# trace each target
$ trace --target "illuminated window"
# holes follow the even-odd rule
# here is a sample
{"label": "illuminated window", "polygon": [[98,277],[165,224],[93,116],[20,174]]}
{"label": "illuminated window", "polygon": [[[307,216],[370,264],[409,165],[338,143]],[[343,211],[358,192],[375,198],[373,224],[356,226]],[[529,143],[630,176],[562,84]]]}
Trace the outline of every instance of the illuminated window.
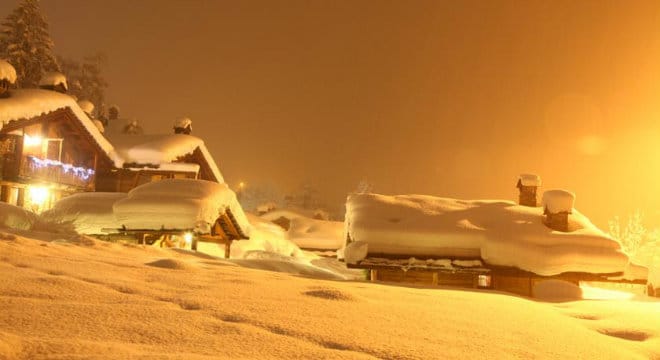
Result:
{"label": "illuminated window", "polygon": [[478,287],[485,288],[490,288],[492,285],[492,280],[491,275],[480,274],[482,275],[478,275]]}

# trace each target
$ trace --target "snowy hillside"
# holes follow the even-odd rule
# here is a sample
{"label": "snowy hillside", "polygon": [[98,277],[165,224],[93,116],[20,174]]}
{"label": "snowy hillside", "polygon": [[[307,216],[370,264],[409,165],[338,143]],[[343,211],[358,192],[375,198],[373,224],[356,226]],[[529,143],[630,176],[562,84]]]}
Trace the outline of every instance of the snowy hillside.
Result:
{"label": "snowy hillside", "polygon": [[[0,358],[9,360],[54,358],[157,359],[470,359],[660,359],[660,302],[652,299],[584,301],[552,304],[486,291],[433,289],[320,279],[322,272],[302,272],[302,265],[289,263],[307,276],[298,276],[241,267],[231,262],[193,253],[88,240],[76,242],[32,240],[5,232],[0,232],[0,302]],[[251,266],[266,268],[275,263],[254,261]]]}

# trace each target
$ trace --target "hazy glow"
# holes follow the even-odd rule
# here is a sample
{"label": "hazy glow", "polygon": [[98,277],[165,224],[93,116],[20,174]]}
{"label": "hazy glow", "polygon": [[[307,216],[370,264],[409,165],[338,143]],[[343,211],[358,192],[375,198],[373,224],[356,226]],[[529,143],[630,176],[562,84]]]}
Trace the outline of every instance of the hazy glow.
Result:
{"label": "hazy glow", "polygon": [[581,138],[578,142],[578,148],[583,154],[593,156],[599,155],[605,151],[605,141],[602,137],[595,135],[589,135]]}
{"label": "hazy glow", "polygon": [[191,243],[193,239],[193,234],[188,232],[184,234],[184,240],[186,244],[191,244]]}
{"label": "hazy glow", "polygon": [[33,147],[40,146],[42,143],[43,139],[39,136],[32,136],[25,134],[24,137],[24,146],[29,147]]}
{"label": "hazy glow", "polygon": [[30,186],[28,189],[30,200],[34,205],[41,206],[48,200],[50,193],[49,189],[45,187],[37,186]]}
{"label": "hazy glow", "polygon": [[590,300],[628,300],[634,297],[635,294],[628,292],[617,290],[606,289],[595,287],[590,286],[585,284],[581,284],[580,287],[582,290],[582,295],[583,299]]}

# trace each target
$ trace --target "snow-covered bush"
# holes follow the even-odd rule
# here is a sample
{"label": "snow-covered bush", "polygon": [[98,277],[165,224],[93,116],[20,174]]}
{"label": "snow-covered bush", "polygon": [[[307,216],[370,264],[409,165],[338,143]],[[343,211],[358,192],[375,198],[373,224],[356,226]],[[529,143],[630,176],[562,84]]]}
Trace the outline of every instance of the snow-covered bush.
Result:
{"label": "snow-covered bush", "polygon": [[649,270],[649,282],[658,287],[660,286],[660,229],[648,230],[644,224],[643,214],[638,210],[629,216],[624,226],[618,216],[609,222],[609,232],[611,236],[620,242],[623,250],[630,256],[631,262],[639,265],[646,266]]}
{"label": "snow-covered bush", "polygon": [[0,202],[0,227],[23,230],[30,230],[37,219],[37,215],[25,209],[12,205],[6,203]]}

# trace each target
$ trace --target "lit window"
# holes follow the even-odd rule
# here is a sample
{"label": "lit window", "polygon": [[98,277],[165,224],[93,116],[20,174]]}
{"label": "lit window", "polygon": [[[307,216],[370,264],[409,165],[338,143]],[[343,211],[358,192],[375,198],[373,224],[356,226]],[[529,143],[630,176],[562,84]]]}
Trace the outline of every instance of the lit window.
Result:
{"label": "lit window", "polygon": [[481,274],[482,275],[478,275],[478,287],[485,288],[490,288],[492,282],[491,275],[487,275]]}

